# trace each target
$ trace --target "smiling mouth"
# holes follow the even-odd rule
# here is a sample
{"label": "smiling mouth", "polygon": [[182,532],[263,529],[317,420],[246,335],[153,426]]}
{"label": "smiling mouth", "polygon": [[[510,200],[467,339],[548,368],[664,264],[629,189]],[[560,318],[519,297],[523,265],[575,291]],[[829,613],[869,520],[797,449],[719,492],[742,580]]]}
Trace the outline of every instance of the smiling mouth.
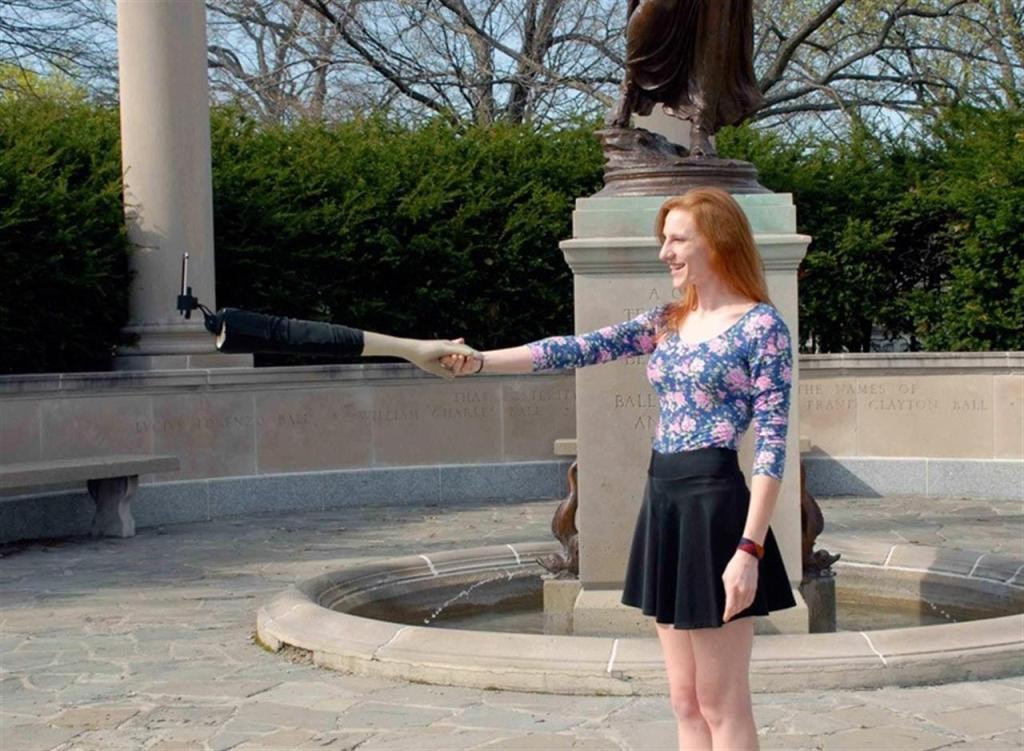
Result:
{"label": "smiling mouth", "polygon": [[685,263],[678,264],[669,264],[670,271],[674,273],[674,272],[679,271],[685,266]]}

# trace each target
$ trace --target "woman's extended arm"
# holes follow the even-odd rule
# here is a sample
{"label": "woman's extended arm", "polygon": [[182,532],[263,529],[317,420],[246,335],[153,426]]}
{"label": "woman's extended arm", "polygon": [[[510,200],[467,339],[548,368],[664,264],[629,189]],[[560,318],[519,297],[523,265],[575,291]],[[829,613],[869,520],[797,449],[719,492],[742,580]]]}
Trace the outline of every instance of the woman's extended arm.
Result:
{"label": "woman's extended arm", "polygon": [[533,361],[529,345],[523,345],[515,347],[481,352],[483,363],[482,368],[479,360],[471,357],[465,358],[467,373],[456,371],[456,375],[471,374],[480,370],[493,374],[512,374],[529,373],[533,371]]}
{"label": "woman's extended arm", "polygon": [[622,357],[649,354],[656,346],[656,326],[664,307],[649,310],[630,320],[583,334],[547,337],[518,347],[484,352],[482,361],[475,358],[446,358],[446,365],[450,365],[456,375],[472,375],[480,372],[491,373],[522,373],[561,368],[576,368],[611,361]]}

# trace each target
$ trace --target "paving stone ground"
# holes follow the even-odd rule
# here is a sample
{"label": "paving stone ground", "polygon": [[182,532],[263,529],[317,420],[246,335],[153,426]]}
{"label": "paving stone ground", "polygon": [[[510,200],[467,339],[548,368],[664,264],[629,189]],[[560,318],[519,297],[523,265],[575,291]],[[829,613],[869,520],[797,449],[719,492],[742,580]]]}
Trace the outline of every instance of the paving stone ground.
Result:
{"label": "paving stone ground", "polygon": [[[0,547],[0,751],[60,750],[317,749],[375,751],[529,751],[676,751],[675,727],[667,697],[575,697],[443,687],[357,677],[315,667],[299,652],[268,653],[252,642],[257,605],[297,580],[376,558],[480,545],[548,540],[554,502],[357,508],[321,513],[266,515],[146,529],[128,540],[73,538]],[[762,749],[858,749],[906,751],[933,749],[1007,750],[1024,748],[1024,677],[933,686],[754,695],[754,708]],[[820,499],[827,525],[818,546],[840,553],[846,540],[904,542],[1024,555],[1024,511],[1021,504],[905,497]]]}

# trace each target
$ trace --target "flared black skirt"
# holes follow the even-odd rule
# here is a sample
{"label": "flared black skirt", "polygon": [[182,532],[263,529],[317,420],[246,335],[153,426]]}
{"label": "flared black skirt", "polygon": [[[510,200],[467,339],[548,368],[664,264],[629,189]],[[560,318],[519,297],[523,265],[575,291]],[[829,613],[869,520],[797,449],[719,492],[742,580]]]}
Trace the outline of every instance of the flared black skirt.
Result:
{"label": "flared black skirt", "polygon": [[[643,500],[639,511],[624,580],[622,603],[655,617],[656,622],[682,629],[722,627],[726,592],[721,578],[743,533],[751,495],[739,465],[737,451],[721,447],[708,447],[668,454],[652,451]],[[796,606],[782,556],[770,526],[764,541],[764,556],[758,563],[758,585],[752,604],[731,619],[768,613]]]}

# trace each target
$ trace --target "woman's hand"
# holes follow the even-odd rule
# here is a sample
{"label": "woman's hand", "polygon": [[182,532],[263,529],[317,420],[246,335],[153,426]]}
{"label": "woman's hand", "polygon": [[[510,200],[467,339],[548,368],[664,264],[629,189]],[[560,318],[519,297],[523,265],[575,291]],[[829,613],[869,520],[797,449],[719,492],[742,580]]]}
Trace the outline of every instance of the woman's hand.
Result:
{"label": "woman's hand", "polygon": [[[475,352],[472,354],[453,354],[441,358],[442,367],[448,370],[455,376],[471,375],[477,373],[481,368],[483,357],[482,353]],[[464,340],[461,338],[453,341],[460,343]]]}
{"label": "woman's hand", "polygon": [[413,340],[410,350],[405,356],[408,360],[427,372],[449,379],[454,378],[455,374],[450,366],[445,363],[453,358],[470,359],[479,353],[464,344],[464,339],[460,338],[455,340]]}
{"label": "woman's hand", "polygon": [[726,601],[723,620],[727,622],[738,613],[746,609],[753,601],[757,588],[759,571],[758,566],[758,559],[743,550],[737,550],[727,566],[722,576],[726,597]]}

